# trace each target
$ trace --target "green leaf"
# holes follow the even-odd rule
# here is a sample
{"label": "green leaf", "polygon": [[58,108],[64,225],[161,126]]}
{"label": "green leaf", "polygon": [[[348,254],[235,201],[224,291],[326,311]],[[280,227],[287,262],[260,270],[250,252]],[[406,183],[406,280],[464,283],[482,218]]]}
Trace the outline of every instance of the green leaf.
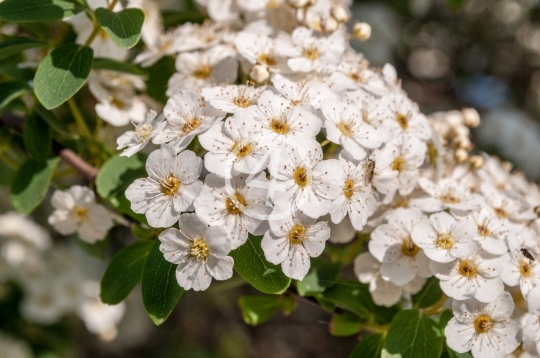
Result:
{"label": "green leaf", "polygon": [[157,234],[155,230],[149,226],[144,224],[138,224],[138,223],[132,225],[131,230],[134,237],[140,240],[149,240],[156,236],[157,236]]}
{"label": "green leaf", "polygon": [[375,333],[364,338],[357,344],[351,353],[349,358],[381,358],[381,352],[384,341],[384,335],[381,333]]}
{"label": "green leaf", "polygon": [[139,9],[131,8],[116,12],[103,8],[98,8],[95,12],[96,18],[98,22],[105,31],[118,46],[122,48],[128,49],[136,45],[140,38],[142,26],[144,21],[144,13]]}
{"label": "green leaf", "polygon": [[123,248],[113,257],[106,270],[101,281],[101,299],[104,303],[113,305],[122,302],[129,294],[141,279],[144,266],[146,259],[154,243],[147,241],[145,242],[138,242]]}
{"label": "green leaf", "polygon": [[238,303],[240,307],[244,321],[248,324],[253,326],[261,324],[267,321],[275,315],[279,310],[281,306],[281,301],[280,296],[244,296],[239,299]]}
{"label": "green leaf", "polygon": [[[247,242],[229,254],[234,258],[234,268],[237,273],[249,283],[258,290],[264,293],[271,294],[281,294],[289,287],[291,280],[282,273],[281,268],[268,262],[265,258],[261,246],[261,238],[249,234]],[[269,268],[273,271],[268,271]]]}
{"label": "green leaf", "polygon": [[68,128],[67,128],[66,124],[59,119],[51,112],[47,110],[41,105],[37,104],[34,110],[37,115],[42,119],[53,129],[59,133],[64,135],[68,137],[74,137],[74,135],[70,133]]}
{"label": "green leaf", "polygon": [[110,238],[106,237],[102,240],[100,240],[92,244],[88,243],[84,241],[79,238],[78,237],[76,241],[79,247],[88,255],[101,260],[104,257],[108,247],[109,239]]}
{"label": "green leaf", "polygon": [[464,5],[466,0],[448,0],[448,3],[451,9],[455,10],[459,10]]}
{"label": "green leaf", "polygon": [[19,97],[30,89],[28,87],[25,82],[17,81],[8,81],[6,82],[0,83],[0,109],[2,109],[15,99]]}
{"label": "green leaf", "polygon": [[158,61],[153,65],[145,69],[149,72],[149,77],[147,81],[147,92],[149,96],[163,104],[167,102],[168,98],[166,94],[168,83],[169,78],[176,72],[175,64],[175,60],[170,56],[165,56]]}
{"label": "green leaf", "polygon": [[55,49],[48,54],[41,63],[38,68],[34,80],[34,89],[37,97],[46,109],[52,109],[59,106],[73,96],[84,85],[92,67],[93,55],[93,50],[89,47],[71,43],[67,44]]}
{"label": "green leaf", "polygon": [[423,315],[420,310],[404,310],[397,314],[392,321],[384,343],[381,357],[384,358],[426,358],[439,357],[442,352],[444,340],[444,336],[436,323],[428,317]]}
{"label": "green leaf", "polygon": [[15,175],[15,171],[8,165],[4,162],[2,158],[0,158],[0,185],[4,185],[9,186],[13,182]]}
{"label": "green leaf", "polygon": [[433,276],[434,277],[429,278],[424,286],[420,292],[411,296],[415,308],[424,308],[431,307],[441,299],[443,294],[439,284],[439,280]]}
{"label": "green leaf", "polygon": [[39,40],[27,37],[20,37],[22,38],[17,38],[5,41],[0,43],[0,60],[32,48],[41,47],[47,46],[47,44]]}
{"label": "green leaf", "polygon": [[311,266],[309,271],[302,281],[297,281],[296,285],[299,295],[303,296],[307,296],[322,292],[327,288],[333,285],[336,281],[341,271],[341,265],[338,263],[333,263],[328,261],[321,257],[311,258]]}
{"label": "green leaf", "polygon": [[25,215],[29,214],[42,202],[45,197],[51,182],[55,170],[61,159],[56,157],[50,159],[45,162],[39,162],[32,159],[29,159],[22,164],[16,173],[15,178],[11,186],[11,202],[14,208],[19,212]]}
{"label": "green leaf", "polygon": [[50,157],[52,152],[52,140],[49,128],[46,122],[45,122],[36,115],[30,115],[24,120],[23,135],[23,140],[28,154],[34,159],[40,161],[44,161]]}
{"label": "green leaf", "polygon": [[93,69],[98,70],[100,69],[109,70],[135,75],[147,77],[148,73],[136,66],[126,62],[121,62],[110,59],[100,58],[95,58],[93,64]]}
{"label": "green leaf", "polygon": [[362,327],[362,323],[358,316],[348,313],[344,313],[342,314],[335,314],[332,318],[329,326],[330,332],[332,335],[340,337],[341,336],[348,336],[356,334],[360,331]]}
{"label": "green leaf", "polygon": [[167,262],[159,249],[160,241],[156,240],[152,247],[144,265],[141,282],[142,299],[145,310],[156,325],[161,325],[168,317],[182,296],[184,289],[178,285],[176,278],[176,265]]}
{"label": "green leaf", "polygon": [[67,0],[5,0],[0,5],[0,19],[2,20],[14,22],[32,22],[58,20],[75,15],[83,10],[82,6],[73,1]]}

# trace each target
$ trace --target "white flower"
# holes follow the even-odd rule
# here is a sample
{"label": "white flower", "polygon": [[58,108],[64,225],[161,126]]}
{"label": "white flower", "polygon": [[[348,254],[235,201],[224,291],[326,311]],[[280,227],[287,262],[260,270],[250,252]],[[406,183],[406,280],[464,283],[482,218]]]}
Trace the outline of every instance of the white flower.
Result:
{"label": "white flower", "polygon": [[181,39],[180,37],[182,28],[177,28],[173,30],[163,33],[162,30],[158,33],[154,34],[152,39],[143,39],[145,42],[146,48],[136,56],[133,62],[139,64],[143,67],[147,67],[151,66],[164,56],[176,54],[179,48],[178,44]]}
{"label": "white flower", "polygon": [[482,302],[491,302],[497,298],[504,290],[504,285],[500,276],[503,269],[503,263],[501,259],[497,257],[493,258],[492,257],[486,258],[477,253],[469,257],[461,258],[449,263],[440,263],[433,261],[429,264],[433,273],[440,281],[441,288],[446,295],[457,300],[464,300],[474,298]]}
{"label": "white flower", "polygon": [[537,215],[533,210],[529,210],[528,206],[526,202],[522,202],[518,199],[513,199],[504,193],[500,192],[492,185],[486,182],[481,184],[480,188],[484,196],[487,203],[492,209],[495,215],[502,220],[506,221],[510,220],[518,222],[525,220],[532,220],[537,219]]}
{"label": "white flower", "polygon": [[[326,240],[330,237],[330,230],[326,222],[319,222],[315,219],[311,218],[299,211],[297,211],[281,219],[270,220],[270,229],[265,234],[262,240],[261,245],[267,260],[274,264],[280,264],[285,275],[293,279],[302,280],[308,272],[310,267],[310,258],[319,256],[323,252]],[[278,214],[283,212],[285,208],[276,208]]]}
{"label": "white flower", "polygon": [[346,92],[344,95],[345,100],[356,105],[356,106],[360,108],[361,119],[366,123],[376,128],[385,127],[385,131],[388,138],[384,138],[384,142],[395,136],[391,129],[392,125],[392,115],[390,101],[388,97],[389,96],[377,97],[362,90],[358,90],[353,92]]}
{"label": "white flower", "polygon": [[284,58],[276,53],[276,45],[274,40],[263,34],[249,33],[244,31],[239,33],[238,33],[235,39],[235,45],[240,55],[244,57],[251,65],[261,64],[267,66],[272,71],[279,71],[287,66]]}
{"label": "white flower", "polygon": [[[509,286],[515,286],[519,285],[522,295],[526,298],[530,291],[540,284],[540,265],[535,257],[535,253],[530,244],[536,245],[536,239],[529,243],[521,237],[527,233],[523,233],[520,235],[508,235],[509,250],[502,258],[504,266],[501,277],[505,284]],[[530,254],[533,258],[532,260],[524,255],[523,249]]]}
{"label": "white flower", "polygon": [[393,94],[391,97],[391,101],[394,117],[394,121],[391,122],[394,130],[401,137],[415,137],[425,141],[429,140],[432,134],[432,130],[426,116],[421,113],[420,112],[416,103],[415,103],[403,94]]}
{"label": "white flower", "polygon": [[167,261],[178,265],[176,271],[176,277],[179,285],[187,290],[192,289],[196,291],[207,290],[213,277],[218,280],[225,280],[231,278],[234,261],[228,254],[231,248],[226,232],[220,226],[209,226],[194,213],[185,213],[180,216],[179,221],[180,230],[173,228],[169,228],[160,234],[158,238],[161,242],[160,249]]}
{"label": "white flower", "polygon": [[138,179],[128,187],[125,194],[131,203],[131,209],[137,213],[145,214],[150,226],[155,227],[170,227],[177,221],[182,211],[187,211],[201,191],[203,186],[199,178],[202,167],[202,160],[191,151],[185,151],[176,156],[175,150],[170,145],[163,145],[160,149],[150,153],[146,163],[148,178]]}
{"label": "white flower", "polygon": [[290,144],[282,148],[275,148],[272,154],[272,163],[269,167],[270,174],[276,179],[278,185],[284,188],[284,193],[276,198],[275,202],[288,203],[293,210],[299,209],[305,214],[314,218],[322,216],[329,212],[332,200],[340,194],[340,188],[336,184],[343,175],[343,170],[336,159],[322,160],[322,148],[314,139],[298,138],[294,145]]}
{"label": "white flower", "polygon": [[327,85],[322,82],[314,80],[306,81],[301,81],[295,82],[285,77],[278,73],[277,73],[272,76],[272,82],[277,91],[294,105],[302,104],[310,104],[314,109],[319,109],[322,102],[326,99],[338,99],[338,97]]}
{"label": "white flower", "polygon": [[65,191],[55,191],[51,199],[51,203],[55,210],[49,217],[48,221],[57,231],[63,235],[69,235],[77,232],[81,240],[90,243],[94,243],[99,240],[104,239],[109,229],[114,225],[110,215],[105,207],[95,203],[95,196],[93,191],[86,187],[76,185]]}
{"label": "white flower", "polygon": [[454,301],[452,305],[455,316],[449,322],[445,329],[446,340],[449,347],[459,353],[464,353],[470,350],[474,358],[502,358],[511,353],[519,346],[520,336],[520,326],[511,319],[514,308],[514,304],[509,293],[505,292],[494,298],[492,302],[488,304],[472,299],[465,301]]}
{"label": "white flower", "polygon": [[362,54],[347,51],[344,54],[336,72],[332,73],[330,77],[326,81],[334,91],[339,92],[347,90],[359,90],[367,94],[373,94],[379,96],[385,95],[386,91],[385,84],[381,76],[368,68],[369,63]]}
{"label": "white flower", "polygon": [[368,124],[363,121],[360,108],[353,104],[338,100],[326,99],[321,105],[321,110],[325,118],[325,125],[327,133],[327,138],[334,143],[341,144],[346,151],[356,160],[363,160],[366,156],[366,150],[370,150],[378,148],[387,140],[390,138],[390,133],[384,130],[384,127],[377,129]]}
{"label": "white flower", "polygon": [[150,110],[147,114],[145,120],[139,124],[133,123],[135,130],[125,132],[124,134],[117,138],[117,149],[121,149],[126,148],[121,155],[129,157],[135,154],[145,147],[155,135],[164,129],[166,123],[163,120],[163,116],[158,117],[156,111]]}
{"label": "white flower", "polygon": [[204,132],[209,129],[212,125],[225,117],[225,113],[215,109],[207,104],[197,93],[186,90],[182,90],[171,97],[168,101],[163,111],[166,118],[166,125],[164,129],[156,134],[153,140],[154,144],[162,144],[166,143],[172,146],[177,153],[185,149],[191,142],[195,136]]}
{"label": "white flower", "polygon": [[540,348],[540,287],[534,287],[529,293],[527,298],[528,310],[528,316],[525,324],[523,327],[523,349],[527,350],[534,343],[538,351]]}
{"label": "white flower", "polygon": [[419,223],[413,227],[411,237],[415,244],[424,250],[427,257],[436,262],[447,263],[456,259],[473,255],[476,251],[477,246],[473,239],[477,229],[474,221],[467,219],[459,221],[452,216],[445,212],[441,212],[431,215],[428,222]]}
{"label": "white flower", "polygon": [[20,305],[21,314],[26,320],[40,324],[47,325],[57,323],[64,315],[68,313],[68,308],[65,304],[61,294],[59,290],[58,281],[51,277],[47,277],[32,282],[32,284],[25,287],[25,295]]}
{"label": "white flower", "polygon": [[201,91],[201,92],[205,99],[207,101],[214,107],[224,112],[231,113],[235,113],[244,110],[250,106],[256,104],[259,97],[263,91],[267,88],[264,86],[257,88],[247,85],[231,85],[227,86],[205,87]]}
{"label": "white flower", "polygon": [[249,233],[256,235],[263,235],[268,228],[267,218],[273,207],[267,204],[266,198],[268,182],[264,173],[260,173],[250,178],[245,174],[226,180],[214,174],[206,175],[204,188],[194,203],[197,214],[211,225],[219,226],[225,229],[231,241],[231,249],[235,249],[245,243]]}
{"label": "white flower", "polygon": [[493,255],[504,255],[508,250],[505,238],[508,231],[505,227],[504,222],[498,218],[496,216],[489,208],[484,207],[480,210],[471,212],[469,217],[474,220],[477,226],[476,235],[474,239],[480,246],[485,251]]}
{"label": "white flower", "polygon": [[451,178],[443,178],[436,183],[425,177],[421,177],[418,182],[419,186],[430,196],[423,198],[415,199],[415,205],[424,211],[429,212],[434,212],[441,211],[446,209],[457,210],[462,212],[466,212],[479,209],[484,202],[481,196],[472,192],[465,184]]}
{"label": "white flower", "polygon": [[411,237],[411,233],[414,225],[420,223],[426,219],[420,211],[415,209],[403,209],[399,208],[386,218],[389,223],[380,225],[372,232],[369,244],[369,252],[382,263],[380,271],[381,275],[385,280],[390,281],[399,286],[407,284],[417,276],[426,278],[432,276],[429,266],[429,260],[424,253],[413,241]]}

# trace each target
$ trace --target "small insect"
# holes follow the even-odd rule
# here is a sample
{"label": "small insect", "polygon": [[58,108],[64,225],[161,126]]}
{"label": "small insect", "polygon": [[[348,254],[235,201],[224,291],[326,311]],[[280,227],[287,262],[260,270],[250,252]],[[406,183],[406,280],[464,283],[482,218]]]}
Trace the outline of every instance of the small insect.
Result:
{"label": "small insect", "polygon": [[535,259],[531,253],[525,248],[522,247],[520,250],[524,257],[528,259],[529,259],[530,263],[531,263],[536,260]]}
{"label": "small insect", "polygon": [[374,174],[375,165],[375,161],[371,159],[368,159],[368,161],[366,165],[366,185],[371,185]]}

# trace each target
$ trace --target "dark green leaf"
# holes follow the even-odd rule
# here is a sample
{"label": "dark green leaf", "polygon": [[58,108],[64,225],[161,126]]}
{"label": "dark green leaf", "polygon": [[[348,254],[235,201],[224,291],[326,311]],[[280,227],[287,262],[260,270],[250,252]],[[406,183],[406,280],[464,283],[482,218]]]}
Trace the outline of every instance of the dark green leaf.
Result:
{"label": "dark green leaf", "polygon": [[404,310],[397,314],[392,321],[384,343],[381,358],[397,357],[404,358],[426,358],[439,357],[442,353],[444,338],[442,332],[435,322],[428,317],[423,315],[421,311],[416,310]]}
{"label": "dark green leaf", "polygon": [[108,247],[109,239],[110,238],[106,237],[102,240],[100,240],[92,244],[83,241],[79,238],[76,239],[77,243],[82,250],[87,254],[98,259],[103,259]]}
{"label": "dark green leaf", "polygon": [[138,242],[125,247],[115,255],[109,264],[105,272],[101,281],[101,299],[104,303],[113,305],[119,303],[125,299],[141,279],[144,264],[149,253],[154,243],[149,241],[144,242]]}
{"label": "dark green leaf", "polygon": [[20,96],[29,90],[28,86],[24,82],[16,81],[8,81],[6,82],[0,83],[0,109],[2,109],[8,104],[16,98]]}
{"label": "dark green leaf", "polygon": [[148,76],[147,73],[136,66],[126,62],[121,62],[110,59],[100,58],[95,58],[93,64],[93,69],[102,69],[115,71],[130,74],[142,76]]}
{"label": "dark green leaf", "polygon": [[203,13],[199,11],[186,11],[176,12],[164,11],[163,14],[163,18],[164,26],[167,28],[183,24],[187,22],[194,23],[202,23],[209,18]]}
{"label": "dark green leaf", "polygon": [[330,333],[335,336],[348,336],[356,334],[360,331],[362,327],[362,323],[358,316],[348,313],[341,314],[337,314],[333,315],[332,319],[329,326]]}
{"label": "dark green leaf", "polygon": [[261,324],[267,321],[275,315],[279,310],[281,306],[281,300],[279,296],[244,296],[239,299],[238,303],[240,307],[244,321],[248,324],[253,326]]}
{"label": "dark green leaf", "polygon": [[439,284],[439,280],[433,276],[434,277],[429,278],[424,286],[420,292],[411,296],[415,308],[426,308],[432,306],[440,300],[443,294]]}
{"label": "dark green leaf", "polygon": [[103,8],[99,8],[95,10],[96,19],[105,31],[118,46],[122,48],[128,49],[136,45],[140,38],[141,34],[141,30],[144,20],[144,13],[139,9],[131,8],[116,12]]}
{"label": "dark green leaf", "polygon": [[165,260],[164,256],[159,249],[160,241],[156,240],[152,247],[144,265],[141,282],[142,301],[146,311],[156,325],[161,325],[168,317],[182,296],[184,289],[178,285],[176,278],[176,265],[172,264]]}
{"label": "dark green leaf", "polygon": [[44,59],[39,66],[36,73],[34,81],[34,89],[37,97],[46,109],[52,109],[59,106],[70,98],[83,86],[92,67],[93,55],[93,50],[89,47],[83,46],[76,44],[66,44],[50,52]]}
{"label": "dark green leaf", "polygon": [[23,138],[26,150],[30,157],[39,161],[44,161],[51,156],[52,142],[49,128],[46,122],[45,122],[36,115],[30,115],[24,120],[23,134]]}
{"label": "dark green leaf", "polygon": [[58,20],[68,17],[83,11],[83,7],[75,2],[68,0],[5,0],[0,5],[0,19],[2,20],[14,22],[32,22]]}
{"label": "dark green leaf", "polygon": [[132,233],[137,239],[142,240],[149,240],[156,236],[157,236],[155,230],[147,225],[143,224],[133,224],[131,228]]}
{"label": "dark green leaf", "polygon": [[32,159],[29,159],[22,164],[18,170],[11,186],[11,202],[16,210],[25,215],[29,214],[42,202],[45,197],[51,182],[55,170],[60,160],[59,158],[52,158],[44,162],[39,162]]}
{"label": "dark green leaf", "polygon": [[384,341],[384,337],[382,333],[375,333],[364,338],[358,343],[350,354],[349,358],[381,358],[381,352]]}
{"label": "dark green leaf", "polygon": [[15,176],[15,171],[8,165],[4,162],[2,158],[0,158],[0,185],[11,185]]}
{"label": "dark green leaf", "polygon": [[302,281],[297,281],[296,285],[298,293],[302,296],[306,296],[322,292],[327,288],[333,285],[336,281],[341,271],[341,264],[330,262],[321,257],[311,258],[311,265],[310,270]]}
{"label": "dark green leaf", "polygon": [[289,287],[291,280],[282,273],[281,268],[268,262],[265,258],[261,246],[261,238],[249,234],[248,241],[230,254],[234,259],[234,268],[237,273],[249,283],[258,290],[264,293],[271,294],[281,294]]}
{"label": "dark green leaf", "polygon": [[464,5],[466,0],[448,0],[448,3],[450,7],[454,10],[458,10]]}
{"label": "dark green leaf", "polygon": [[175,64],[175,60],[170,56],[166,56],[161,59],[151,66],[145,69],[148,71],[149,75],[147,82],[148,95],[160,102],[163,103],[167,102],[168,98],[166,94],[168,82],[169,78],[176,72]]}
{"label": "dark green leaf", "polygon": [[59,119],[51,112],[45,109],[42,105],[38,104],[35,108],[35,113],[49,125],[49,127],[53,129],[59,133],[69,137],[74,137],[69,131],[65,123]]}
{"label": "dark green leaf", "polygon": [[17,38],[5,41],[0,43],[0,60],[29,49],[33,48],[47,46],[44,42],[32,38],[26,37],[20,37],[22,38]]}

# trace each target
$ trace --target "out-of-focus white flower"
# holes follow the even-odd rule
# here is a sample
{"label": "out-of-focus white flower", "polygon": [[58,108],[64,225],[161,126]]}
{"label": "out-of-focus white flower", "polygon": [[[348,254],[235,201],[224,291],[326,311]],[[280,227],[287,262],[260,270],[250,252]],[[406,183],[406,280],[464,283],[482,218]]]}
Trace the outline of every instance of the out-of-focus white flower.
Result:
{"label": "out-of-focus white flower", "polygon": [[231,85],[227,86],[205,87],[201,91],[201,92],[205,99],[207,101],[215,108],[224,112],[235,113],[244,110],[250,106],[256,104],[258,99],[266,88],[265,86],[257,88],[253,86],[245,85]]}
{"label": "out-of-focus white flower", "polygon": [[2,333],[0,336],[0,358],[33,358],[34,356],[31,349],[28,344],[23,341],[19,340],[8,335]]}
{"label": "out-of-focus white flower", "polygon": [[75,185],[66,191],[55,191],[51,199],[51,203],[55,210],[48,218],[49,223],[62,235],[69,235],[77,232],[80,239],[86,242],[91,243],[104,239],[108,231],[113,225],[112,219],[106,208],[96,203],[94,192],[87,187]]}
{"label": "out-of-focus white flower", "polygon": [[434,212],[441,211],[446,209],[457,210],[462,212],[466,212],[479,209],[483,203],[483,198],[477,194],[472,192],[466,185],[451,178],[444,178],[435,183],[424,177],[419,180],[418,184],[430,197],[416,199],[416,205],[426,212]]}
{"label": "out-of-focus white flower", "polygon": [[527,318],[526,322],[523,327],[523,349],[527,350],[533,343],[538,351],[540,348],[540,286],[531,289],[527,298],[528,310]]}
{"label": "out-of-focus white flower", "polygon": [[147,114],[145,120],[139,124],[133,123],[135,130],[133,131],[128,131],[119,137],[117,139],[117,149],[121,149],[126,148],[121,155],[129,157],[137,153],[147,145],[154,136],[163,130],[166,124],[163,120],[163,116],[157,116],[157,112],[150,110]]}

